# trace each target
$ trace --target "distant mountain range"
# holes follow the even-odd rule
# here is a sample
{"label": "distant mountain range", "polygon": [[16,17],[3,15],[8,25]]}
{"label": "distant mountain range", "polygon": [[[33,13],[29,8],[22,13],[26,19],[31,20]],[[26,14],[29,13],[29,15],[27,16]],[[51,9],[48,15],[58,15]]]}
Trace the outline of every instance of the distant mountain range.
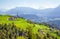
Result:
{"label": "distant mountain range", "polygon": [[47,22],[48,25],[50,25],[50,27],[54,27],[58,29],[60,29],[60,20],[55,20]]}
{"label": "distant mountain range", "polygon": [[48,12],[48,17],[51,17],[56,18],[60,17],[60,6],[59,6],[55,8],[49,13]]}
{"label": "distant mountain range", "polygon": [[[53,21],[49,19],[60,18],[60,6],[57,6],[59,7],[46,9],[43,10],[30,8],[28,7],[17,7],[7,11],[3,10],[0,9],[0,14],[7,14],[17,16],[18,15],[19,16],[27,19],[35,22],[46,22],[51,25],[53,26],[55,26],[59,27],[60,26],[60,20],[56,20],[58,21],[54,20]],[[51,23],[52,23],[53,24],[51,24]],[[59,28],[59,29],[60,29],[60,28]]]}
{"label": "distant mountain range", "polygon": [[24,7],[19,7],[12,9],[6,12],[6,13],[11,14],[12,14],[16,15],[18,12],[19,16],[21,14],[37,14],[38,10],[32,8]]}
{"label": "distant mountain range", "polygon": [[18,12],[19,16],[21,14],[28,14],[32,15],[30,14],[36,15],[40,17],[60,17],[60,6],[59,6],[55,8],[44,9],[44,10],[35,9],[27,7],[17,7],[12,9],[5,12],[3,12],[5,11],[0,9],[0,13],[4,14],[5,13],[11,15],[17,15]]}
{"label": "distant mountain range", "polygon": [[22,14],[29,14],[32,15],[30,14],[36,15],[42,17],[47,16],[47,14],[51,12],[53,9],[45,9],[43,10],[35,9],[27,7],[18,7],[7,11],[6,13],[8,14],[15,15],[18,13],[19,15]]}

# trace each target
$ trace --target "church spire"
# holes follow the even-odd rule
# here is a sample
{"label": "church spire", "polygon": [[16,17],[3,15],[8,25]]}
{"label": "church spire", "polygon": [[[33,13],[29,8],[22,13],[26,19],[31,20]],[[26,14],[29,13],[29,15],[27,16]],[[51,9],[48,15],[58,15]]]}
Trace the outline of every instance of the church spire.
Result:
{"label": "church spire", "polygon": [[17,17],[19,17],[18,14],[17,12]]}

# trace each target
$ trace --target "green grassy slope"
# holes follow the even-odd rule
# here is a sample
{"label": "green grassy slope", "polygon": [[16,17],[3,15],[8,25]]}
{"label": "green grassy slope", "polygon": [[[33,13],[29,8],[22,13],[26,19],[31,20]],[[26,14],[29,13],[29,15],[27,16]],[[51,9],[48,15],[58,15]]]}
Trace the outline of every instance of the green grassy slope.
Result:
{"label": "green grassy slope", "polygon": [[[37,39],[35,37],[35,33],[36,34],[42,38],[40,39],[43,39],[44,35],[45,37],[48,32],[50,36],[52,36],[52,38],[50,38],[51,39],[53,39],[53,37],[58,37],[56,38],[59,39],[60,39],[60,35],[59,37],[55,32],[59,31],[58,30],[50,28],[47,26],[41,24],[41,25],[33,23],[29,23],[26,19],[21,18],[17,18],[13,20],[9,20],[10,16],[11,17],[13,16],[5,15],[0,15],[0,24],[5,24],[3,23],[10,24],[11,24],[13,21],[16,26],[17,27],[26,31],[27,26],[28,27],[31,27],[33,29],[31,31],[34,35],[32,35],[33,38],[31,39]],[[22,36],[20,36],[16,39],[27,39]],[[49,38],[46,38],[48,39],[49,39]],[[52,29],[52,30],[51,31],[51,29]],[[39,31],[38,32],[38,30],[39,30]],[[39,37],[38,36],[38,38],[39,38]]]}

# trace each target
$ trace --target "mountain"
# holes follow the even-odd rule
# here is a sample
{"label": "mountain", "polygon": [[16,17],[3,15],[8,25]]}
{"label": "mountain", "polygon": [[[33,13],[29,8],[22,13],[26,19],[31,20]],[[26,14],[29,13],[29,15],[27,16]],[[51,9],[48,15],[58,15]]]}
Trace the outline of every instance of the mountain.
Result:
{"label": "mountain", "polygon": [[52,27],[54,27],[58,29],[60,29],[60,20],[52,20],[54,21],[50,21],[46,23],[48,24]]}
{"label": "mountain", "polygon": [[54,9],[52,12],[48,13],[48,16],[46,17],[56,18],[60,17],[60,6],[59,6],[55,8]]}
{"label": "mountain", "polygon": [[[60,11],[60,6],[59,6],[55,8],[43,9],[45,10],[43,10],[30,8],[28,7],[17,7],[7,11],[5,13],[11,15],[16,15],[18,12],[19,16],[21,14],[31,14],[38,15],[40,17],[46,17],[51,18],[60,17],[59,13],[60,13],[59,9]],[[2,12],[1,11],[0,9],[0,12],[1,13],[4,13]]]}
{"label": "mountain", "polygon": [[[48,20],[48,24],[52,26],[53,27],[57,27],[55,28],[60,29],[60,6],[59,6],[55,8],[51,11],[51,12],[47,14],[47,17],[49,21]],[[51,20],[50,21],[50,19],[51,19]]]}
{"label": "mountain", "polygon": [[4,13],[1,9],[0,11],[0,14]]}
{"label": "mountain", "polygon": [[13,9],[12,9],[6,12],[6,13],[16,15],[17,13],[20,14],[37,14],[38,10],[32,8],[26,7],[18,7]]}
{"label": "mountain", "polygon": [[0,14],[6,14],[8,13],[4,13],[8,10],[4,9],[0,9]]}
{"label": "mountain", "polygon": [[53,11],[55,9],[50,8],[48,9],[40,10],[40,13],[39,11],[38,16],[47,17],[49,13]]}
{"label": "mountain", "polygon": [[45,16],[53,10],[54,9],[49,8],[51,9],[45,9],[43,10],[30,8],[28,7],[17,7],[15,8],[14,8],[10,10],[9,9],[6,13],[13,15],[16,15],[18,12],[19,16],[21,14],[32,14],[37,15],[41,17],[44,17]]}
{"label": "mountain", "polygon": [[32,21],[37,22],[41,22],[42,17],[36,16],[38,15],[30,14],[20,14],[19,16]]}

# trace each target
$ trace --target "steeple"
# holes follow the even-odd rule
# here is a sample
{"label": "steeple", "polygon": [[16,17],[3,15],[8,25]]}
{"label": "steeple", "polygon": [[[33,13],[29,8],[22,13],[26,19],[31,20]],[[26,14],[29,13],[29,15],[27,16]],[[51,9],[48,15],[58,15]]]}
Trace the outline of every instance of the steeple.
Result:
{"label": "steeple", "polygon": [[20,17],[18,15],[18,11],[17,13],[17,17]]}

